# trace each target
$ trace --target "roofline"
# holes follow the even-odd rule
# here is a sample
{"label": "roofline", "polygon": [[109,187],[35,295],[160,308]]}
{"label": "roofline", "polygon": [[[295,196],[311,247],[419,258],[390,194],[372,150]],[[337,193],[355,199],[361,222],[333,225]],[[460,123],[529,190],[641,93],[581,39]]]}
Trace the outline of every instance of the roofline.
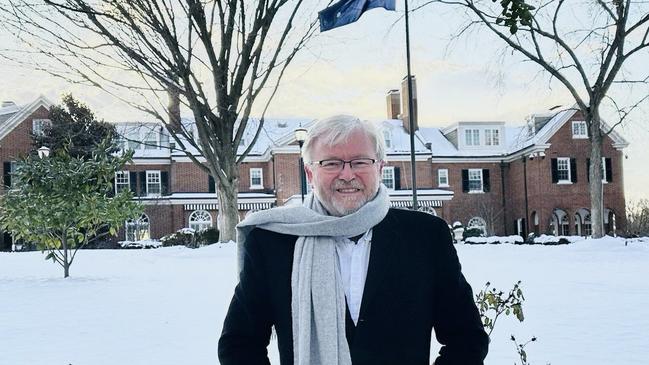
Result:
{"label": "roofline", "polygon": [[0,127],[0,140],[4,139],[20,122],[24,121],[27,117],[38,109],[38,108],[42,106],[49,110],[53,103],[47,98],[43,95],[41,95],[29,104],[20,110],[8,119]]}

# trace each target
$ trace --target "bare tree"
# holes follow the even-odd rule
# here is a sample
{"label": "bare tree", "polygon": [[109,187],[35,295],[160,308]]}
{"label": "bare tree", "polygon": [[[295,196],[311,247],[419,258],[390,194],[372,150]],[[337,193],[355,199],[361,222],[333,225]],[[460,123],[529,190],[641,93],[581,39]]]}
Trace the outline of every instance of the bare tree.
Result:
{"label": "bare tree", "polygon": [[[302,0],[231,0],[209,1],[187,0],[58,0],[9,0],[9,6],[0,9],[0,23],[28,46],[10,53],[2,52],[6,57],[70,81],[89,84],[100,88],[164,123],[178,148],[184,151],[189,159],[216,179],[218,192],[221,241],[234,240],[238,213],[237,203],[239,166],[254,144],[263,126],[265,113],[278,87],[285,70],[316,29],[316,18]],[[194,121],[191,125],[180,120],[181,105],[191,111]],[[244,133],[254,132],[254,138],[240,147]],[[250,123],[251,111],[255,108],[259,118]]]}
{"label": "bare tree", "polygon": [[[557,80],[566,87],[574,99],[588,126],[588,134],[591,145],[589,181],[591,196],[591,214],[593,225],[593,237],[603,237],[602,144],[603,138],[627,118],[630,112],[649,98],[646,94],[633,104],[625,106],[618,105],[609,95],[612,86],[622,83],[626,86],[647,85],[649,78],[649,69],[643,66],[638,67],[643,74],[638,75],[623,66],[643,53],[646,57],[649,44],[649,3],[645,1],[619,0],[576,1],[554,0],[510,0],[506,1],[486,0],[428,0],[414,10],[435,3],[440,3],[463,9],[470,20],[462,27],[457,36],[465,35],[476,26],[488,30],[525,59],[533,62],[550,75],[551,80]],[[605,101],[618,111],[619,119],[608,125],[601,120],[600,108]]]}

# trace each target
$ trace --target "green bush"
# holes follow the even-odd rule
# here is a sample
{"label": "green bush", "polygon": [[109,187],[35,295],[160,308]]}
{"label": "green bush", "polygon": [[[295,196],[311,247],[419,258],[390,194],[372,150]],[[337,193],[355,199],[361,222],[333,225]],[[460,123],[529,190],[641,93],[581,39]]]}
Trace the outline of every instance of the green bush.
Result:
{"label": "green bush", "polygon": [[196,241],[201,245],[205,245],[214,243],[218,242],[220,233],[218,229],[214,227],[212,227],[205,230],[201,231],[197,233]]}
{"label": "green bush", "polygon": [[482,237],[484,236],[484,232],[481,228],[473,227],[469,227],[464,230],[463,235],[463,240],[466,240],[466,238],[471,237]]}
{"label": "green bush", "polygon": [[178,246],[183,246],[192,247],[196,245],[195,232],[191,229],[184,228],[174,233],[165,236],[160,239],[162,243],[163,247]]}

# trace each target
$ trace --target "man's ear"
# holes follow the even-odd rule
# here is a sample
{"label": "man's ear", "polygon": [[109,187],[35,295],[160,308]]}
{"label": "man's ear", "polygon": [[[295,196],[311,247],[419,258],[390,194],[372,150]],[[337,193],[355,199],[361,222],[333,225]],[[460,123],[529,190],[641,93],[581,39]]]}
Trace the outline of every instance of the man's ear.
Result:
{"label": "man's ear", "polygon": [[304,169],[306,176],[308,185],[312,183],[313,175],[312,167],[309,165],[305,163],[304,165]]}

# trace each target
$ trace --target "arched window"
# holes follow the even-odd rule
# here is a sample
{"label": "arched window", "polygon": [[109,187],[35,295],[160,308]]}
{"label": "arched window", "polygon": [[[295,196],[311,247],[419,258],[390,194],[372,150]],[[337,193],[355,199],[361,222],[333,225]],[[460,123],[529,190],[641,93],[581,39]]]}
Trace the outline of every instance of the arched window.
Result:
{"label": "arched window", "polygon": [[486,227],[486,222],[483,218],[479,217],[474,217],[469,220],[467,224],[467,228],[477,228],[482,230],[482,231],[485,235],[487,234]]}
{"label": "arched window", "polygon": [[207,211],[203,210],[196,210],[191,213],[189,217],[189,227],[197,232],[205,230],[212,227],[212,217]]}
{"label": "arched window", "polygon": [[150,223],[149,218],[146,214],[142,214],[138,219],[134,220],[127,220],[125,224],[125,232],[126,240],[131,242],[146,240],[150,239]]}
{"label": "arched window", "polygon": [[584,217],[583,224],[583,235],[588,236],[592,235],[592,231],[591,218],[590,213]]}
{"label": "arched window", "polygon": [[421,207],[417,210],[433,215],[434,216],[437,216],[435,209],[432,207]]}
{"label": "arched window", "polygon": [[564,214],[561,219],[561,222],[560,229],[561,227],[560,234],[564,236],[568,236],[570,234],[569,231],[569,219],[567,214]]}

